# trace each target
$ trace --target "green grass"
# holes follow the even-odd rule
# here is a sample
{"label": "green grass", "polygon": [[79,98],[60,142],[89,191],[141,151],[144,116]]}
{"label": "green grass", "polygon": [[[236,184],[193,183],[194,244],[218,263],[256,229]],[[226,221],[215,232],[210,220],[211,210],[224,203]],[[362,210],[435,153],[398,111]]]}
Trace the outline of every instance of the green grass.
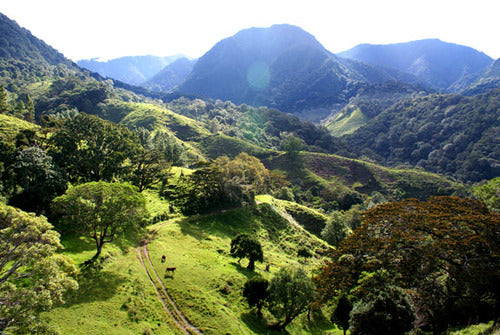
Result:
{"label": "green grass", "polygon": [[18,133],[24,130],[31,130],[36,131],[40,129],[40,127],[32,123],[30,123],[16,117],[10,116],[11,115],[0,114],[0,139],[7,142],[14,142],[16,137]]}
{"label": "green grass", "polygon": [[[152,239],[149,245],[150,256],[167,289],[188,319],[206,334],[270,334],[265,320],[258,318],[242,297],[242,288],[247,279],[254,276],[261,276],[269,279],[284,266],[302,266],[312,275],[322,262],[329,248],[325,243],[282,217],[276,204],[263,203],[257,206],[189,217],[178,217],[150,226]],[[165,312],[144,270],[139,262],[136,248],[141,234],[135,234],[105,245],[103,250],[104,264],[100,273],[89,277],[79,276],[80,290],[69,295],[67,303],[43,315],[55,331],[61,334],[174,334],[179,333]],[[243,232],[256,236],[263,245],[265,262],[256,264],[256,271],[246,270],[247,260],[242,260],[241,266],[229,254],[230,239]],[[66,249],[62,252],[78,264],[93,256],[95,252],[94,240],[68,235],[61,240]],[[320,312],[310,324],[304,313],[286,328],[291,334],[308,333],[319,333],[336,330]],[[152,215],[164,212],[169,204],[151,191],[145,191],[148,209]],[[305,258],[297,256],[298,247],[305,247],[312,251],[313,258]],[[164,266],[173,266],[177,268],[173,276],[165,275]],[[161,257],[164,253],[167,257],[166,263],[161,263]],[[266,263],[270,263],[270,272],[264,271]],[[268,321],[272,321],[272,316],[265,312]]]}
{"label": "green grass", "polygon": [[[302,266],[309,271],[316,269],[322,260],[321,254],[325,253],[326,244],[298,227],[293,226],[281,217],[267,203],[255,207],[231,210],[223,213],[193,217],[170,222],[162,227],[149,247],[150,253],[156,269],[161,269],[166,266],[177,268],[174,276],[166,275],[163,282],[189,320],[207,334],[238,334],[269,333],[265,323],[251,312],[242,296],[242,288],[247,279],[254,276],[261,276],[268,279],[283,266]],[[257,237],[263,246],[265,262],[257,264],[255,271],[245,270],[246,260],[242,261],[241,267],[229,254],[230,240],[243,231]],[[310,332],[314,329],[328,329],[333,327],[325,321],[310,325],[303,316],[287,328],[292,333]],[[298,246],[307,246],[316,255],[312,258],[306,259],[297,256]],[[165,264],[160,263],[163,253],[168,257]],[[270,272],[263,271],[266,263],[270,263]]]}
{"label": "green grass", "polygon": [[333,136],[340,137],[347,134],[352,133],[367,123],[368,119],[357,106],[349,105],[345,108],[330,121],[328,122],[326,126],[331,132]]}

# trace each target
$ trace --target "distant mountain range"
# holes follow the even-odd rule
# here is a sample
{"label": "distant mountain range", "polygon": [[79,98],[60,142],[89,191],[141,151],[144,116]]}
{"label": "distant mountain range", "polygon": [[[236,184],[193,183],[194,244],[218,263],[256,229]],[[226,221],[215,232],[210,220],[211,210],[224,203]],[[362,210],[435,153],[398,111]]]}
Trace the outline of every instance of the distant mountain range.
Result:
{"label": "distant mountain range", "polygon": [[97,58],[86,60],[81,60],[77,61],[78,65],[91,71],[99,73],[101,76],[116,79],[132,85],[141,85],[162,70],[163,68],[179,58],[183,58],[185,56],[179,54],[165,57],[161,57],[149,55],[143,56],[127,56],[105,61],[102,61]]}
{"label": "distant mountain range", "polygon": [[425,39],[411,42],[383,45],[361,44],[349,50],[337,54],[338,56],[384,67],[396,69],[413,75],[423,82],[435,89],[452,92],[460,91],[474,82],[488,67],[492,63],[493,59],[483,53],[469,47],[441,41],[437,39]]}

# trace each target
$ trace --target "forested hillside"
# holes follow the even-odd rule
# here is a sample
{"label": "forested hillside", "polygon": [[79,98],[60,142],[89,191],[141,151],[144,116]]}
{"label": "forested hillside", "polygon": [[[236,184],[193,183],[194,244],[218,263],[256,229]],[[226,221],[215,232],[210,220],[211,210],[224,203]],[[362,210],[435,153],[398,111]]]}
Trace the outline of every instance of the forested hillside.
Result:
{"label": "forested hillside", "polygon": [[485,179],[490,179],[500,174],[500,144],[498,136],[499,130],[500,92],[497,88],[486,94],[470,97],[465,97],[458,95],[431,95],[402,101],[385,110],[366,125],[344,138],[359,154],[368,156],[384,164],[419,166],[427,170],[450,175],[462,180],[475,182]]}

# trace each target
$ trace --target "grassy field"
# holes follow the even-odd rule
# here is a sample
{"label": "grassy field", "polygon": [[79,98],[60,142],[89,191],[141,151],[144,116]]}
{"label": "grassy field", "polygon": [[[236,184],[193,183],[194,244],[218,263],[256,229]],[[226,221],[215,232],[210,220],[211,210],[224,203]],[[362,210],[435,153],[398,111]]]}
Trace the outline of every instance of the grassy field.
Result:
{"label": "grassy field", "polygon": [[[269,279],[284,266],[301,266],[311,273],[320,265],[328,249],[326,244],[279,214],[280,210],[266,202],[254,207],[234,209],[205,215],[186,217],[177,216],[148,227],[151,242],[148,246],[150,257],[165,286],[189,321],[206,334],[270,334],[265,320],[259,318],[248,306],[242,295],[242,289],[246,280],[254,276],[261,276]],[[96,274],[79,277],[80,289],[69,296],[65,304],[44,315],[55,331],[61,334],[176,334],[180,333],[163,308],[138,258],[137,246],[141,236],[136,234],[121,239],[105,246],[103,252],[103,269]],[[247,260],[242,260],[241,265],[229,255],[230,240],[243,231],[259,238],[263,246],[265,262],[256,264],[256,271],[246,270]],[[92,257],[95,252],[94,241],[80,237],[70,236],[61,239],[65,249],[63,253],[69,256],[78,264]],[[304,313],[286,328],[291,334],[310,333],[319,333],[336,330],[321,313],[315,313],[311,324]],[[151,217],[167,211],[168,203],[160,199],[152,192],[145,192]],[[305,246],[313,253],[313,258],[298,257],[297,253],[299,246]],[[166,266],[177,268],[174,275],[164,273]],[[161,257],[164,253],[167,257],[166,263],[161,263]],[[272,321],[271,314],[264,313],[267,320]],[[270,272],[265,271],[266,264],[270,264]]]}

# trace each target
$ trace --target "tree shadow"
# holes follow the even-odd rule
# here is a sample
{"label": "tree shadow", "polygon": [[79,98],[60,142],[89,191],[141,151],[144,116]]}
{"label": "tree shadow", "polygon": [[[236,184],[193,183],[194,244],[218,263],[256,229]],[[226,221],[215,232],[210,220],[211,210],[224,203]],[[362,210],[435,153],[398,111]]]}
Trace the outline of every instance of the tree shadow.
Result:
{"label": "tree shadow", "polygon": [[234,267],[234,269],[244,276],[246,276],[246,278],[261,277],[261,274],[260,274],[254,270],[253,271],[251,270],[246,269],[246,267],[241,265],[236,262],[230,262],[229,264]]}
{"label": "tree shadow", "polygon": [[62,306],[68,306],[97,301],[101,301],[109,299],[115,295],[119,287],[128,281],[127,277],[116,273],[104,271],[100,271],[96,273],[81,273],[78,278],[79,289],[68,293],[66,297],[66,303]]}
{"label": "tree shadow", "polygon": [[96,245],[94,240],[90,238],[82,236],[76,235],[69,235],[61,238],[61,243],[63,246],[65,252],[74,253],[76,254],[87,251],[96,251]]}
{"label": "tree shadow", "polygon": [[262,317],[258,316],[255,312],[251,312],[243,313],[240,316],[241,320],[247,325],[247,327],[257,334],[290,334],[285,328],[281,331],[274,330],[270,329],[268,324],[266,320]]}

